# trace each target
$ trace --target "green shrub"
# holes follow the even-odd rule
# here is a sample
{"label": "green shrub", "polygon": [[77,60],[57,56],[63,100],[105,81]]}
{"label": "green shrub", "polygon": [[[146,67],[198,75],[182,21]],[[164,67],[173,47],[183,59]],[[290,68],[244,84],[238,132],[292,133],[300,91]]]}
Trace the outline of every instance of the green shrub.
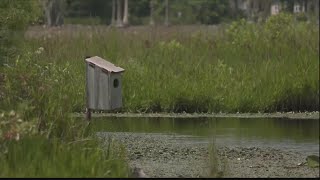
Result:
{"label": "green shrub", "polygon": [[304,21],[302,22],[308,21],[308,18],[306,13],[298,13],[296,16],[296,20],[299,21]]}
{"label": "green shrub", "polygon": [[13,57],[17,53],[19,45],[23,39],[24,31],[30,23],[36,21],[40,14],[39,2],[36,0],[25,1],[21,0],[2,0],[0,3],[0,67],[4,63],[8,63],[8,58]]}
{"label": "green shrub", "polygon": [[37,57],[41,55],[43,48],[39,48],[35,53],[27,53],[24,55],[17,58],[14,65],[7,67],[4,72],[6,74],[6,78],[4,87],[5,95],[2,106],[7,110],[16,108],[20,104],[28,104],[29,108],[26,112],[32,116],[27,118],[38,118],[39,130],[40,130],[50,134],[53,130],[58,130],[58,136],[63,136],[64,131],[68,131],[72,121],[68,117],[69,113],[73,111],[75,101],[79,100],[78,94],[72,91],[76,88],[71,82],[76,83],[73,79],[76,78],[70,73],[71,67],[68,61],[62,65],[55,63],[48,63],[37,60]]}
{"label": "green shrub", "polygon": [[285,13],[280,13],[280,14],[272,16],[271,16],[266,20],[265,27],[266,32],[268,33],[270,38],[273,39],[285,36],[288,36],[288,33],[290,33],[294,27],[294,20],[292,15]]}

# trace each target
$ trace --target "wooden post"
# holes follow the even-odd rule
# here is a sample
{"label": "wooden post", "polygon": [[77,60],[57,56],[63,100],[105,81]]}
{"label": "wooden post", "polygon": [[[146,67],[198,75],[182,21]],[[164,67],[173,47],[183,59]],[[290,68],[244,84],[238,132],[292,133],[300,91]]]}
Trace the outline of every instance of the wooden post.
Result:
{"label": "wooden post", "polygon": [[88,108],[86,108],[86,119],[87,121],[91,121],[91,110]]}
{"label": "wooden post", "polygon": [[[87,121],[91,121],[91,109],[89,107],[88,96],[89,98],[88,93],[89,93],[88,90],[88,84],[87,86],[88,80],[88,71],[86,66],[86,117],[85,117]],[[86,56],[85,59],[92,57],[90,56]]]}

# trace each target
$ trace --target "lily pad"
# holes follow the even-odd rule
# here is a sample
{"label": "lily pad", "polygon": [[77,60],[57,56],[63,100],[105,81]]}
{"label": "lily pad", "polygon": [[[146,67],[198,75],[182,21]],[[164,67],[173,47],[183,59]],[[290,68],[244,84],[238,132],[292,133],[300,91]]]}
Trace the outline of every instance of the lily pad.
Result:
{"label": "lily pad", "polygon": [[320,167],[319,166],[319,156],[314,155],[310,155],[312,156],[309,156],[306,158],[308,166],[312,168]]}

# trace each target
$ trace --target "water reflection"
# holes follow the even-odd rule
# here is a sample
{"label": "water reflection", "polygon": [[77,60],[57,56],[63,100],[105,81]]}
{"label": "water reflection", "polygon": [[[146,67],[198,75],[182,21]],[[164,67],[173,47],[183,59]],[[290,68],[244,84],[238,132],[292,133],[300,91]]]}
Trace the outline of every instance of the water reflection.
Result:
{"label": "water reflection", "polygon": [[255,146],[264,147],[273,147],[283,149],[288,149],[310,154],[319,154],[319,120],[303,120],[281,119],[248,119],[226,118],[199,118],[195,119],[187,118],[180,118],[176,119],[170,118],[96,118],[93,122],[93,131],[126,132],[162,133],[175,133],[181,135],[185,135],[178,138],[189,139],[183,143],[208,143],[208,137],[214,135],[217,144],[228,146],[234,146],[251,147]]}

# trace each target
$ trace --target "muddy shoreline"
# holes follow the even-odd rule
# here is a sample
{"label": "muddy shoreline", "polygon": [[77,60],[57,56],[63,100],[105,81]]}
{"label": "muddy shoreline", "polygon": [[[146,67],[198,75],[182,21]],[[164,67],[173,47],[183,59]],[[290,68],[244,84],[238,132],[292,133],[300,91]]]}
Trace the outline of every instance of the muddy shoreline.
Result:
{"label": "muddy shoreline", "polygon": [[[287,112],[283,113],[279,112],[277,113],[238,113],[234,114],[224,113],[192,113],[194,114],[186,113],[132,113],[93,113],[92,116],[93,118],[106,117],[122,117],[131,118],[135,117],[154,118],[242,118],[246,119],[253,118],[264,118],[285,119],[306,119],[306,120],[310,119],[314,120],[315,119],[319,119],[319,112],[307,112],[301,113],[291,112]],[[74,113],[70,115],[73,117],[85,117],[85,113]]]}
{"label": "muddy shoreline", "polygon": [[[215,146],[216,148],[210,148],[213,143],[190,143],[182,141],[175,135],[152,134],[140,133],[118,133],[100,132],[96,134],[102,141],[105,146],[111,138],[112,139],[124,145],[127,150],[127,159],[131,169],[137,168],[141,168],[148,177],[157,177],[161,178],[176,177],[194,178],[199,177],[241,177],[239,178],[278,177],[300,178],[303,177],[319,177],[319,168],[311,168],[306,165],[306,155],[300,153],[280,150],[271,148],[243,147],[233,147],[235,148]],[[218,153],[212,153],[214,149]],[[218,156],[214,156],[211,154],[218,154]]]}

